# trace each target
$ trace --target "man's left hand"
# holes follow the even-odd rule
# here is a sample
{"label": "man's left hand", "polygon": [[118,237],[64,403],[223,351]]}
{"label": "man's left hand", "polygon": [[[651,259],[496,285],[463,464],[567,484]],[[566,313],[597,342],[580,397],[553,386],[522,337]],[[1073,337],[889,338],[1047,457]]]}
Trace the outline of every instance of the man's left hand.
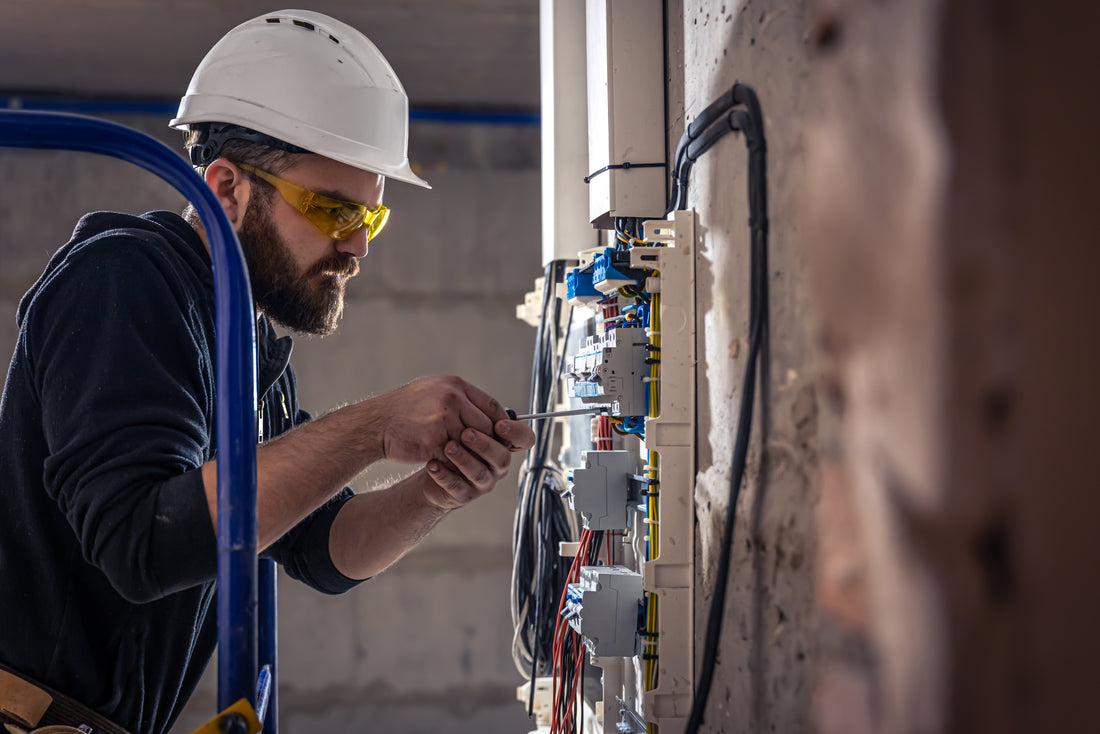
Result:
{"label": "man's left hand", "polygon": [[426,489],[426,499],[441,509],[449,510],[460,507],[489,492],[507,474],[513,452],[524,451],[534,445],[535,436],[531,428],[524,423],[510,420],[502,420],[495,423],[493,437],[469,427],[461,431],[461,441],[448,441],[443,451],[452,466],[433,460],[427,464],[428,473],[437,486]]}

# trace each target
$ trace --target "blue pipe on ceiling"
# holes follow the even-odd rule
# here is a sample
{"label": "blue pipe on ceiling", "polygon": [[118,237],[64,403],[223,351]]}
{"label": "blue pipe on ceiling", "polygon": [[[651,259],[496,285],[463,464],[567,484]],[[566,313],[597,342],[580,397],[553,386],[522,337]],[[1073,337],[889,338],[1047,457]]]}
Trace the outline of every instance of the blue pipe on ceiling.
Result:
{"label": "blue pipe on ceiling", "polygon": [[[0,108],[74,113],[89,115],[145,115],[172,118],[176,114],[178,103],[174,102],[150,100],[132,100],[101,98],[80,98],[10,95],[0,95]],[[473,124],[535,126],[540,124],[539,112],[429,108],[414,108],[410,110],[410,121],[417,122],[451,124]]]}

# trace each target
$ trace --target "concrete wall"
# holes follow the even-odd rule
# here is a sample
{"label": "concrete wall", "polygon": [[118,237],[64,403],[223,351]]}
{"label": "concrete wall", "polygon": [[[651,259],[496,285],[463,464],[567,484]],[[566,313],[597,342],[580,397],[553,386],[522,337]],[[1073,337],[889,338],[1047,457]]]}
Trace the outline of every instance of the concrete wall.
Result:
{"label": "concrete wall", "polygon": [[868,654],[823,660],[820,695],[828,731],[945,732],[1086,731],[1096,728],[1088,701],[1100,671],[1100,640],[1094,620],[1099,594],[1090,580],[1100,556],[1096,539],[1098,453],[1093,449],[1100,392],[1092,374],[1097,357],[1098,261],[1092,204],[1097,156],[1093,129],[1099,101],[1084,91],[1094,85],[1098,53],[1090,31],[1100,19],[1094,3],[958,2],[828,4],[817,19],[817,90],[823,103],[806,150],[816,276],[834,395],[827,408],[842,423],[842,447],[831,467],[833,508],[853,521],[836,547],[857,572],[826,612],[848,609],[847,630]]}
{"label": "concrete wall", "polygon": [[[433,192],[391,182],[385,196],[394,214],[350,289],[346,315],[336,335],[322,339],[297,338],[293,360],[300,378],[302,405],[317,413],[428,374],[456,373],[490,390],[507,405],[526,405],[534,330],[514,318],[514,308],[539,272],[538,131],[532,127],[434,125],[414,125],[410,141],[419,170],[434,186]],[[510,537],[516,482],[514,473],[489,496],[445,519],[429,538],[393,569],[342,597],[324,597],[284,577],[280,586],[281,722],[284,731],[499,732],[527,731],[527,715],[513,693],[520,678],[511,664],[509,599]],[[128,164],[91,155],[0,150],[0,247],[4,247],[0,283],[0,350],[9,355],[15,338],[14,311],[19,298],[84,211],[103,208],[139,213],[154,208],[181,209],[183,201],[166,183]],[[215,676],[209,674],[174,732],[189,732],[215,714]],[[162,132],[163,120],[132,117],[119,120],[176,144],[175,134]],[[407,469],[397,466],[374,467],[356,485],[361,491]]]}
{"label": "concrete wall", "polygon": [[[688,118],[736,80],[751,84],[760,95],[767,129],[771,235],[771,349],[764,421],[758,421],[735,537],[730,597],[705,732],[1015,732],[1095,730],[1088,699],[1098,677],[1097,590],[1090,580],[1098,562],[1095,423],[1100,397],[1094,373],[1099,290],[1092,195],[1098,156],[1094,142],[1096,46],[1091,36],[1100,14],[1093,3],[804,1],[685,1],[670,14],[682,18],[683,35],[670,48],[671,86],[682,91]],[[692,199],[703,229],[700,276],[706,362],[701,368],[697,660],[724,502],[732,429],[745,353],[746,261],[743,148],[733,139],[721,142],[694,171]]]}
{"label": "concrete wall", "polygon": [[[808,13],[806,4],[753,0],[742,3],[687,0],[670,11],[671,140],[711,102],[739,81],[756,89],[763,110],[768,159],[770,332],[758,386],[753,436],[744,486],[737,505],[730,576],[716,671],[703,732],[810,732],[811,672],[816,649],[814,602],[815,536],[813,475],[826,429],[820,426],[813,326],[797,202],[803,171],[803,118],[807,102],[808,53],[802,38]],[[703,637],[711,600],[723,526],[728,512],[731,456],[748,350],[749,234],[747,150],[743,136],[730,133],[694,165],[688,202],[698,213],[700,239],[697,272],[699,298],[698,483],[695,491],[698,527],[695,618],[697,667],[703,655]],[[674,107],[682,95],[684,117]]]}

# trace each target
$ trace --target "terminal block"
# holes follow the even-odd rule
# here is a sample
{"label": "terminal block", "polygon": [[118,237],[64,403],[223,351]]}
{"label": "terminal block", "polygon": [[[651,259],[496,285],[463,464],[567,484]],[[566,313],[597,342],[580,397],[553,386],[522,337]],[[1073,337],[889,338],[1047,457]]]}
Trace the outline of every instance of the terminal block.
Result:
{"label": "terminal block", "polygon": [[601,334],[587,337],[583,346],[573,358],[570,374],[572,396],[578,398],[586,405],[609,405],[613,414],[619,416],[645,416],[647,412],[645,379],[649,373],[649,367],[646,363],[649,338],[644,328],[615,328]]}
{"label": "terminal block", "polygon": [[585,645],[591,654],[598,657],[631,657],[638,654],[638,631],[643,598],[641,574],[622,566],[581,566],[579,582],[568,585],[565,606],[561,614],[582,637]]}
{"label": "terminal block", "polygon": [[581,452],[583,466],[572,470],[568,489],[563,495],[568,499],[571,509],[580,512],[585,529],[595,530],[627,529],[628,525],[633,459],[628,451],[591,451]]}

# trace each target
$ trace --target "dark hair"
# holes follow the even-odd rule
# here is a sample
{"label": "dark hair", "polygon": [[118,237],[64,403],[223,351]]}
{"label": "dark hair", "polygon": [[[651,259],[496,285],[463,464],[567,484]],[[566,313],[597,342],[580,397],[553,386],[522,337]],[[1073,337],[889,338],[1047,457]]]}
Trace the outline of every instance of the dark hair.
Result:
{"label": "dark hair", "polygon": [[[220,126],[225,139],[220,141],[212,148],[207,144],[211,137],[211,126],[220,127],[217,123],[200,123],[183,132],[184,147],[189,153],[193,163],[200,157],[194,151],[196,147],[206,146],[203,168],[218,158],[225,158],[236,163],[245,163],[278,175],[292,167],[300,154],[309,152],[239,126]],[[200,219],[193,205],[188,203],[182,213],[183,218],[194,227],[200,223]],[[260,204],[269,201],[274,189],[268,185],[255,187]],[[240,137],[227,137],[234,134],[248,135],[251,139]]]}

